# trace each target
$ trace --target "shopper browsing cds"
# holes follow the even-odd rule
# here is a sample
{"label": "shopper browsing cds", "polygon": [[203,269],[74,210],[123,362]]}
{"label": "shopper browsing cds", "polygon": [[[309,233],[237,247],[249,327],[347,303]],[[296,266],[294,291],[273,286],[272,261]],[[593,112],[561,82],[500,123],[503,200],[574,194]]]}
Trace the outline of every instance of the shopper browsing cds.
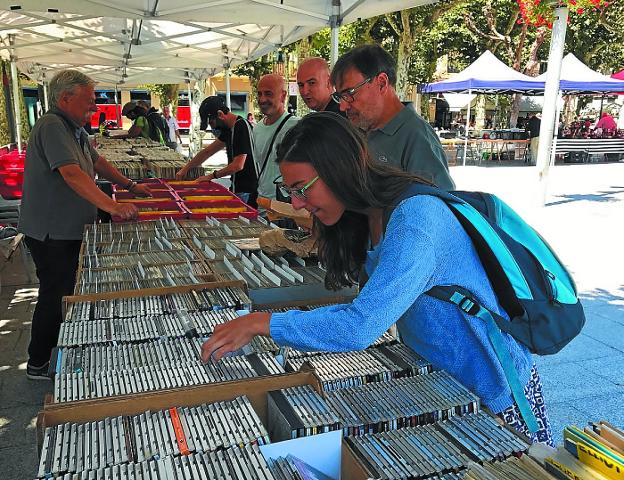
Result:
{"label": "shopper browsing cds", "polygon": [[[507,317],[497,300],[483,266],[466,232],[443,201],[430,195],[411,196],[394,207],[396,199],[414,182],[426,183],[415,175],[372,161],[368,155],[364,138],[348,121],[333,113],[324,112],[307,115],[286,134],[277,151],[277,160],[283,179],[282,190],[289,192],[294,208],[306,208],[315,218],[315,228],[319,241],[319,257],[326,270],[326,286],[333,289],[354,285],[363,266],[369,278],[352,304],[327,306],[310,311],[291,311],[283,313],[253,313],[216,327],[212,336],[202,347],[203,361],[216,360],[248,343],[256,335],[270,335],[276,343],[304,350],[350,351],[366,349],[395,322],[403,342],[437,367],[445,370],[481,398],[483,403],[517,429],[526,432],[526,427],[518,413],[503,370],[491,344],[483,321],[460,310],[455,306],[424,294],[434,285],[457,284],[471,291],[485,307]],[[541,385],[529,351],[505,333],[503,339],[541,429],[531,437],[534,441],[553,442],[541,395]],[[384,211],[392,211],[384,232]]]}
{"label": "shopper browsing cds", "polygon": [[134,182],[123,175],[95,150],[82,126],[96,111],[94,88],[95,82],[89,77],[75,70],[62,70],[50,82],[50,110],[37,120],[29,139],[25,165],[23,195],[18,229],[26,236],[25,240],[34,261],[39,281],[39,294],[32,321],[27,376],[33,379],[45,379],[52,349],[56,344],[62,318],[61,297],[73,294],[80,248],[85,224],[95,222],[99,208],[124,220],[136,219],[138,212],[134,205],[116,202],[99,189],[94,180],[95,173],[137,195],[150,195],[150,189]]}

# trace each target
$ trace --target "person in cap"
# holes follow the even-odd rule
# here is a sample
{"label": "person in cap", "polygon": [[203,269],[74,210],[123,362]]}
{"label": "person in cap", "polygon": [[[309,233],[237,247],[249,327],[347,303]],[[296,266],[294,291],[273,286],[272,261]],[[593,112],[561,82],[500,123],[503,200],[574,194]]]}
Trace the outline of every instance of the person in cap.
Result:
{"label": "person in cap", "polygon": [[133,122],[133,123],[128,132],[128,137],[133,138],[138,137],[149,138],[149,125],[145,117],[147,110],[133,101],[125,103],[122,109],[122,116],[124,116]]}
{"label": "person in cap", "polygon": [[149,115],[154,112],[148,113],[148,105],[142,101],[136,102],[132,101],[126,103],[122,109],[122,115],[133,121],[133,124],[128,131],[128,137],[133,138],[140,137],[153,140],[165,146],[165,133],[161,128],[158,121],[150,121]]}
{"label": "person in cap", "polygon": [[332,93],[334,93],[334,89],[330,79],[330,71],[326,60],[319,57],[311,57],[302,62],[297,71],[297,83],[301,97],[308,108],[315,111],[329,111],[346,116],[339,108],[339,103],[332,98]]}
{"label": "person in cap", "polygon": [[38,300],[32,318],[30,343],[28,349],[29,358],[26,369],[27,376],[32,379],[46,379],[51,352],[56,345],[62,319],[62,297],[73,294],[84,227],[96,221],[98,208],[124,220],[136,219],[138,212],[135,205],[116,202],[99,189],[94,180],[95,174],[116,184],[136,195],[150,195],[149,188],[135,183],[115,169],[91,144],[82,126],[97,111],[94,91],[95,81],[77,70],[62,70],[53,77],[49,85],[49,98],[51,109],[36,121],[29,139],[24,174],[23,193],[18,230],[25,235],[25,240],[34,261],[39,282]]}
{"label": "person in cap", "polygon": [[418,115],[411,105],[405,106],[398,96],[395,89],[397,79],[395,62],[391,55],[379,45],[368,44],[355,48],[339,58],[331,73],[331,79],[337,90],[333,96],[349,120],[366,134],[368,149],[373,160],[395,166],[404,171],[413,173],[433,183],[440,188],[447,190],[454,190],[454,184],[450,176],[445,153],[437,135],[428,122]]}
{"label": "person in cap", "polygon": [[231,112],[225,103],[224,99],[218,96],[210,96],[202,101],[199,110],[201,120],[200,129],[205,130],[209,124],[212,129],[218,129],[220,133],[216,139],[196,155],[181,169],[176,174],[176,179],[184,179],[188,174],[189,170],[199,166],[216,153],[226,147],[228,165],[220,169],[216,169],[206,176],[199,177],[197,181],[208,181],[226,176],[232,176],[232,191],[244,201],[254,207],[257,187],[257,178],[254,160],[254,155],[252,137],[252,127],[247,120]]}

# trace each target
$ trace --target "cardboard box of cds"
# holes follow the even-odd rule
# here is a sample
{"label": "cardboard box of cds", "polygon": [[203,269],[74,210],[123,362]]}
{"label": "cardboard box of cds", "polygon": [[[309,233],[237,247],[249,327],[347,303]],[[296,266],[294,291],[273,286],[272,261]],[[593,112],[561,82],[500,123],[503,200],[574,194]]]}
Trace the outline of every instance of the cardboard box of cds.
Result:
{"label": "cardboard box of cds", "polygon": [[[142,394],[73,402],[69,404],[47,404],[37,417],[37,436],[41,457],[37,478],[49,478],[67,472],[116,469],[122,472],[118,478],[135,478],[124,473],[141,465],[145,468],[161,469],[181,468],[188,468],[192,478],[205,478],[193,476],[193,462],[201,456],[215,460],[227,456],[228,446],[250,444],[263,446],[269,443],[268,433],[272,428],[269,424],[267,401],[269,392],[290,387],[309,385],[317,392],[321,392],[320,383],[312,370],[305,369],[300,372],[225,383],[183,388]],[[272,454],[263,454],[267,459],[276,453],[300,452],[302,448],[311,448],[319,453],[316,461],[308,461],[309,465],[322,471],[336,471],[336,459],[343,479],[366,479],[366,473],[342,440],[342,430],[332,431],[332,442],[324,434],[271,444]],[[215,433],[212,439],[188,434],[191,421],[189,415],[194,413],[204,418],[212,415],[213,421],[202,421]],[[258,473],[264,468],[254,464],[258,458],[245,457],[239,461],[240,475],[232,478],[248,478],[242,463],[248,460]],[[202,442],[213,442],[214,450],[201,448]],[[162,470],[155,476],[142,478],[162,478]],[[253,418],[262,423],[256,430]],[[250,438],[237,438],[236,433],[250,436]],[[233,436],[228,444],[224,439],[228,434]],[[248,452],[250,447],[232,450]],[[274,478],[268,474],[254,478]],[[210,453],[192,455],[193,451]],[[146,443],[138,447],[142,437]],[[132,441],[136,436],[139,442]]]}

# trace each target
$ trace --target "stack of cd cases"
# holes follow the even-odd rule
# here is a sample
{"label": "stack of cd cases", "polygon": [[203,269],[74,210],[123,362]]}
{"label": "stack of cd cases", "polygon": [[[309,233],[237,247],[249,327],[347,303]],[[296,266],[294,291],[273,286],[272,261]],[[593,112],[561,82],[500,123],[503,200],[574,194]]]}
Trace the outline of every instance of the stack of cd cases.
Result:
{"label": "stack of cd cases", "polygon": [[82,322],[62,322],[59,334],[58,346],[63,347],[115,342],[139,342],[169,337],[204,337],[212,334],[215,326],[229,321],[239,316],[234,309],[224,309],[217,311],[178,312],[174,314],[167,314],[130,318],[112,318]]}
{"label": "stack of cd cases", "polygon": [[346,441],[360,462],[368,471],[371,478],[381,479],[428,478],[436,475],[455,474],[459,469],[464,469],[472,462],[481,462],[504,459],[525,452],[530,446],[517,436],[500,425],[496,420],[486,413],[480,412],[450,419],[438,423],[355,437],[347,437]]}
{"label": "stack of cd cases", "polygon": [[432,366],[423,359],[412,352],[411,357],[406,355],[402,357],[383,347],[354,352],[324,353],[312,356],[297,358],[289,358],[286,364],[286,371],[298,371],[305,362],[309,363],[315,370],[322,384],[323,388],[327,392],[345,388],[349,388],[373,382],[385,382],[393,378],[422,374],[426,374],[432,371]]}
{"label": "stack of cd cases", "polygon": [[268,392],[268,420],[271,436],[274,441],[280,441],[318,434],[341,429],[341,425],[338,417],[319,394],[309,385],[294,387]]}
{"label": "stack of cd cases", "polygon": [[82,348],[60,349],[55,363],[54,402],[59,403],[121,395],[131,394],[196,385],[240,380],[257,377],[285,373],[282,367],[272,355],[266,353],[227,357],[218,362],[210,362],[203,364],[200,359],[201,339],[167,339],[139,344],[105,345],[95,345]]}
{"label": "stack of cd cases", "polygon": [[333,411],[337,413],[343,426],[345,436],[354,436],[399,429],[405,427],[427,424],[450,418],[457,415],[478,412],[480,408],[480,399],[460,384],[444,371],[438,371],[427,375],[394,379],[384,383],[372,383],[352,388],[333,391],[327,394],[327,402]]}
{"label": "stack of cd cases", "polygon": [[168,456],[186,456],[194,453],[211,452],[237,446],[269,443],[268,433],[247,398],[243,396],[232,400],[190,407],[177,407],[129,416],[108,417],[98,421],[83,423],[63,423],[46,429],[37,477],[46,478],[52,475],[93,471],[109,467],[162,458]]}
{"label": "stack of cd cases", "polygon": [[238,310],[251,308],[251,301],[242,288],[237,286],[211,289],[192,289],[188,292],[176,293],[170,293],[158,296],[150,296],[132,297],[69,303],[64,322],[93,320],[113,318],[127,318],[150,315],[171,314],[180,311],[213,311],[229,308]]}
{"label": "stack of cd cases", "polygon": [[63,475],[44,477],[62,480],[185,480],[210,479],[255,480],[275,480],[257,445],[246,445],[242,447],[237,446],[213,452],[191,454],[179,457],[171,456],[139,462],[104,467],[94,471],[84,471],[75,474],[69,473]]}

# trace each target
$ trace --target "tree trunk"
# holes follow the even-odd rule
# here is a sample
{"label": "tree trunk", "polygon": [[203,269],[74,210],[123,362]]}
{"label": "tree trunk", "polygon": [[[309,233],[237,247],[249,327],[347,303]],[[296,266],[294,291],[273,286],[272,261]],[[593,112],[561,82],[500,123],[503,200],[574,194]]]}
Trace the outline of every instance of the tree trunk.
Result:
{"label": "tree trunk", "polygon": [[10,123],[11,113],[12,108],[9,90],[8,76],[9,66],[8,62],[4,61],[0,61],[0,74],[2,82],[2,92],[0,92],[0,145],[5,145],[11,143],[11,134],[13,127]]}
{"label": "tree trunk", "polygon": [[564,125],[568,125],[573,122],[576,115],[576,111],[578,102],[578,97],[575,95],[567,95],[563,97],[564,99],[564,106],[561,118],[562,122],[563,120]]}
{"label": "tree trunk", "polygon": [[487,95],[477,95],[477,99],[475,107],[475,122],[474,131],[482,131],[485,127],[486,105]]}
{"label": "tree trunk", "polygon": [[519,110],[522,97],[522,95],[518,93],[513,95],[513,97],[510,114],[509,125],[510,128],[514,128],[516,127],[519,114]]}
{"label": "tree trunk", "polygon": [[[311,41],[311,37],[307,37],[300,40],[297,46],[297,66],[301,65],[304,60],[311,56],[311,50],[312,46]],[[297,96],[297,106],[296,115],[301,118],[311,112],[310,110],[300,97],[302,96]]]}
{"label": "tree trunk", "polygon": [[404,10],[400,12],[402,31],[398,32],[399,40],[397,64],[397,75],[396,90],[397,94],[402,101],[409,100],[411,91],[409,83],[408,76],[411,60],[411,55],[416,39],[412,32],[410,21],[410,10]]}

